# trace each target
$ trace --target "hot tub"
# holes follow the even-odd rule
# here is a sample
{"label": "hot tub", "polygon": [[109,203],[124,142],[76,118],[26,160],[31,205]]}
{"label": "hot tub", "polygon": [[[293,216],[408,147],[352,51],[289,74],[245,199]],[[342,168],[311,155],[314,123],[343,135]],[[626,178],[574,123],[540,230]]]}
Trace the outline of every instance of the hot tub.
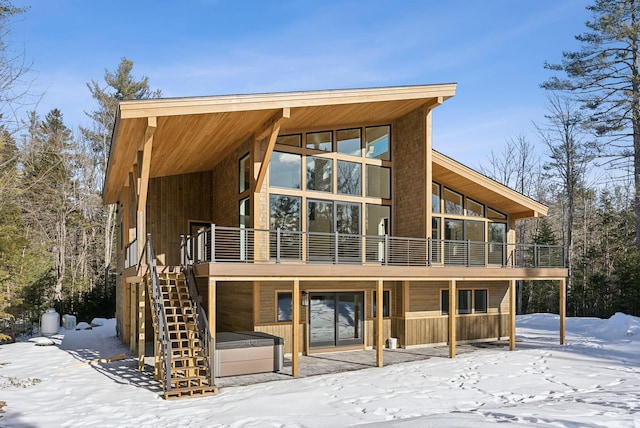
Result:
{"label": "hot tub", "polygon": [[283,370],[283,352],[284,340],[280,337],[261,332],[218,332],[216,339],[216,356],[215,360],[216,370],[216,377],[220,377],[268,372],[277,372]]}

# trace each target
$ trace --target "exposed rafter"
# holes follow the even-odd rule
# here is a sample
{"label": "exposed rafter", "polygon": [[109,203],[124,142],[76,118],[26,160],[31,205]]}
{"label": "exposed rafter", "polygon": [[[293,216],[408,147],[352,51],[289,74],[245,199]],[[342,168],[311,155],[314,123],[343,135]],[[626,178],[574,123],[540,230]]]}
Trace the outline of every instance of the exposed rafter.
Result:
{"label": "exposed rafter", "polygon": [[151,160],[151,155],[153,143],[153,137],[156,127],[156,117],[149,117],[145,133],[145,139],[141,153],[139,165],[140,180],[139,183],[138,205],[137,210],[141,212],[145,210],[147,195],[149,180],[149,175]]}

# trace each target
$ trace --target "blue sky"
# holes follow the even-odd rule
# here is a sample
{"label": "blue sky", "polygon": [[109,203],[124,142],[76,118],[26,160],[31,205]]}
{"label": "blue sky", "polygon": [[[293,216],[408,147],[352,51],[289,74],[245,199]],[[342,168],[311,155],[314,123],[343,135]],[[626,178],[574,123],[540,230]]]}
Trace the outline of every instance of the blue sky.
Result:
{"label": "blue sky", "polygon": [[578,46],[574,36],[585,31],[584,22],[590,18],[583,0],[453,0],[283,1],[199,0],[185,1],[117,0],[103,1],[77,0],[14,0],[15,5],[32,7],[14,26],[14,40],[23,45],[27,58],[33,62],[34,92],[43,93],[36,110],[42,115],[55,107],[62,110],[69,128],[90,124],[83,112],[95,107],[85,84],[92,79],[101,81],[105,69],[113,70],[124,56],[134,61],[134,76],[148,75],[152,87],[161,89],[166,97],[442,83],[458,82],[457,95],[434,112],[434,148],[468,165],[478,167],[489,150],[500,151],[507,139],[522,135],[537,143],[532,120],[541,123],[545,112],[545,95],[538,85],[552,75],[542,67],[545,60],[559,62],[563,50],[575,50]]}

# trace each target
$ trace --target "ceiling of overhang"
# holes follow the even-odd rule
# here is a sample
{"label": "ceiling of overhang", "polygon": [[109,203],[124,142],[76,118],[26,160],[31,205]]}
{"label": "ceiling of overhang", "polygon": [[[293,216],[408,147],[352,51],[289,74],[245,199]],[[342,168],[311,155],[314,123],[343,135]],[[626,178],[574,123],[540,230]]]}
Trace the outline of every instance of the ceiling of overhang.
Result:
{"label": "ceiling of overhang", "polygon": [[[450,169],[436,161],[432,162],[432,176],[433,180],[443,185],[461,193],[504,213],[511,215],[518,214],[522,216],[527,216],[546,215],[546,207],[539,203],[487,178],[485,181],[489,182],[489,185],[478,183],[480,182],[472,176],[480,174],[458,163],[458,170]],[[466,168],[469,174],[460,174],[460,168]]]}
{"label": "ceiling of overhang", "polygon": [[[253,134],[259,132],[266,122],[281,109],[270,109],[203,114],[164,116],[157,117],[157,126],[154,132],[150,171],[150,177],[156,177],[208,170],[215,166],[231,150]],[[291,108],[290,117],[281,122],[280,134],[308,129],[337,128],[344,126],[358,126],[377,123],[388,123],[422,106],[434,103],[435,98],[421,98],[410,100],[400,100],[346,104],[300,107]],[[137,152],[141,149],[147,124],[147,117],[120,119],[116,142],[117,147],[110,160],[110,169],[104,197],[107,203],[115,201],[120,187],[125,183],[128,174],[137,158]]]}

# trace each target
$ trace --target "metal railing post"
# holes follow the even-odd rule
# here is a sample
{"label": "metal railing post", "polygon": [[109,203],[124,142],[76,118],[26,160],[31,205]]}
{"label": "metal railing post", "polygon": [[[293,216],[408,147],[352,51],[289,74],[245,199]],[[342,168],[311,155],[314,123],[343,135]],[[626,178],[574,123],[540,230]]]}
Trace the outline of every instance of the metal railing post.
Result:
{"label": "metal railing post", "polygon": [[276,263],[280,263],[280,259],[281,253],[280,255],[281,245],[281,229],[279,228],[277,228],[276,235]]}
{"label": "metal railing post", "polygon": [[430,267],[431,267],[432,263],[431,259],[432,255],[432,243],[431,238],[427,238],[427,266]]}
{"label": "metal railing post", "polygon": [[538,267],[538,244],[534,244],[533,259],[533,267]]}
{"label": "metal railing post", "polygon": [[384,247],[385,251],[384,256],[384,264],[387,265],[388,265],[389,253],[389,238],[388,234],[385,234],[384,236],[385,242]]}
{"label": "metal railing post", "polygon": [[338,231],[336,230],[334,235],[335,239],[334,243],[335,259],[335,264],[339,264],[338,249],[339,245],[338,244]]}
{"label": "metal railing post", "polygon": [[471,241],[469,240],[467,240],[467,244],[466,259],[466,263],[467,267],[469,267],[471,263]]}
{"label": "metal railing post", "polygon": [[214,262],[216,261],[215,252],[215,224],[211,223],[211,229],[210,250],[210,262]]}

